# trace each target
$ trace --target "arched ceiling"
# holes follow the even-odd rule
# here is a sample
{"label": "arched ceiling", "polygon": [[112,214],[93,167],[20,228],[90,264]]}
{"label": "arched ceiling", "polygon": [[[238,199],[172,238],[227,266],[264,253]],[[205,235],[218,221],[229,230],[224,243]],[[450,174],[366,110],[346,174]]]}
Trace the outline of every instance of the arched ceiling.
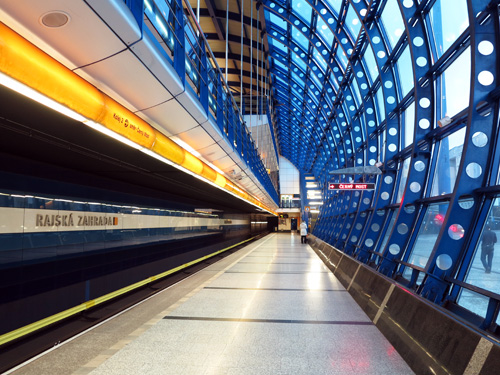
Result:
{"label": "arched ceiling", "polygon": [[[200,23],[222,70],[226,68],[226,30],[228,37],[228,81],[236,98],[263,95],[268,97],[280,153],[304,172],[311,173],[321,181],[326,181],[329,171],[341,168],[373,165],[403,158],[402,152],[425,132],[414,133],[414,124],[421,120],[433,122],[447,114],[446,109],[413,105],[418,93],[432,101],[437,89],[428,84],[428,78],[441,73],[467,49],[468,28],[467,1],[431,0],[229,0],[200,0]],[[190,0],[191,5],[196,12],[198,4],[197,0]],[[421,83],[417,92],[415,82]]]}

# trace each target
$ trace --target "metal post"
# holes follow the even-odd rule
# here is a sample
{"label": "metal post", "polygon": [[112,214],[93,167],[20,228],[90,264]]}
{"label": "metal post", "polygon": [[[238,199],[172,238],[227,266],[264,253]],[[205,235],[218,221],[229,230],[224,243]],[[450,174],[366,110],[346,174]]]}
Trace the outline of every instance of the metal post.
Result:
{"label": "metal post", "polygon": [[244,19],[244,0],[241,0],[241,29],[240,50],[240,110],[242,118],[242,120],[244,115],[243,110],[243,37],[244,31],[243,33],[244,23],[243,25]]}
{"label": "metal post", "polygon": [[228,78],[228,15],[229,9],[228,11],[229,5],[229,0],[227,0],[226,3],[226,35],[225,37],[226,41],[225,60],[225,78],[227,84]]}
{"label": "metal post", "polygon": [[253,122],[252,113],[253,115],[253,60],[253,0],[251,0],[251,22],[250,49],[250,128],[252,128]]}

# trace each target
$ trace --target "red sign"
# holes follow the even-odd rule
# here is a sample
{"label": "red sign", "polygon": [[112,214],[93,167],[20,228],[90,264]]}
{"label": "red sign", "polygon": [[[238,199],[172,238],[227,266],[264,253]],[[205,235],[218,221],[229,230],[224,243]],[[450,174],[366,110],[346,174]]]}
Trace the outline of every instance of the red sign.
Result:
{"label": "red sign", "polygon": [[375,183],[330,183],[329,186],[329,190],[374,190],[375,188]]}

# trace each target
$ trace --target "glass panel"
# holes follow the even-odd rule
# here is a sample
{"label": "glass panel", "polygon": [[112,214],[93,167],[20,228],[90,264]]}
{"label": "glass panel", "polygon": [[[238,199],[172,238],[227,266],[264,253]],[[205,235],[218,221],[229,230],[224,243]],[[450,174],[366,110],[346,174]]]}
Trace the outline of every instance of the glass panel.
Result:
{"label": "glass panel", "polygon": [[404,194],[405,188],[406,183],[409,170],[410,160],[409,156],[403,163],[401,169],[400,174],[401,172],[401,177],[398,189],[398,191],[396,203],[400,203]]}
{"label": "glass panel", "polygon": [[448,49],[469,25],[468,21],[467,0],[437,0],[430,12],[430,18],[432,26],[433,35],[439,59],[442,55]]}
{"label": "glass panel", "polygon": [[403,33],[405,28],[399,8],[396,0],[388,0],[384,9],[382,13],[381,18],[392,48],[394,47]]}
{"label": "glass panel", "polygon": [[403,98],[412,90],[414,86],[413,73],[413,65],[409,49],[407,46],[399,58],[397,62],[398,71],[401,84],[401,94]]}
{"label": "glass panel", "polygon": [[476,314],[483,317],[486,315],[489,299],[483,295],[474,292],[466,289],[462,289],[460,295],[458,299],[458,304],[462,306]]}
{"label": "glass panel", "polygon": [[347,13],[346,17],[345,24],[351,32],[352,35],[354,40],[356,40],[358,35],[361,28],[361,23],[355,12],[353,7],[351,6],[350,6]]}
{"label": "glass panel", "polygon": [[326,71],[327,65],[326,61],[324,59],[320,53],[317,49],[314,49],[314,55],[313,53],[314,59],[323,70]]}
{"label": "glass panel", "polygon": [[338,0],[326,0],[326,2],[336,11],[337,15],[340,11],[341,4],[342,2]]}
{"label": "glass panel", "polygon": [[412,144],[413,142],[414,133],[415,113],[414,114],[415,106],[413,102],[404,112],[405,120],[404,142],[404,147],[406,147]]}
{"label": "glass panel", "polygon": [[296,43],[306,51],[308,50],[309,41],[308,40],[301,31],[294,27],[292,29],[292,38],[295,43]]}
{"label": "glass panel", "polygon": [[278,60],[277,59],[273,59],[274,64],[276,65],[286,72],[287,70],[288,72],[288,67],[287,67],[282,63]]}
{"label": "glass panel", "polygon": [[[441,227],[443,223],[447,208],[449,203],[444,201],[443,203],[435,204],[428,206],[424,217],[411,254],[409,258],[408,263],[421,267],[425,267],[436,242]],[[411,275],[411,268],[407,267],[404,272],[404,277],[409,278]]]}
{"label": "glass panel", "polygon": [[470,46],[445,70],[441,78],[442,90],[441,103],[442,113],[450,117],[452,117],[464,109],[469,106],[470,88],[471,62]]}
{"label": "glass panel", "polygon": [[386,231],[382,242],[379,248],[378,247],[378,252],[382,252],[384,249],[388,241],[390,235],[394,226],[395,220],[396,222],[396,216],[398,216],[394,214],[394,210],[390,210],[392,211],[389,214],[390,220]]}
{"label": "glass panel", "polygon": [[438,158],[435,171],[434,179],[431,191],[431,196],[450,194],[454,187],[460,163],[465,135],[465,128],[463,128],[440,141]]}
{"label": "glass panel", "polygon": [[352,84],[352,89],[353,87],[355,94],[356,92],[357,103],[361,103],[361,95],[359,89],[358,84],[356,80],[354,80]]}
{"label": "glass panel", "polygon": [[378,109],[377,114],[378,114],[379,122],[380,123],[384,121],[386,117],[385,112],[385,107],[384,98],[383,94],[382,87],[379,87],[376,94],[376,100]]}
{"label": "glass panel", "polygon": [[332,32],[325,22],[324,22],[322,18],[318,17],[317,22],[316,30],[317,32],[322,38],[326,43],[329,48],[332,46],[334,37]]}
{"label": "glass panel", "polygon": [[295,63],[300,68],[304,71],[308,70],[307,69],[307,66],[305,62],[299,57],[300,56],[292,52],[292,58]]}
{"label": "glass panel", "polygon": [[344,51],[343,50],[340,46],[340,45],[337,47],[336,56],[338,60],[339,60],[344,71],[346,69],[348,61]]}
{"label": "glass panel", "polygon": [[287,22],[282,18],[278,16],[273,13],[269,12],[270,21],[276,25],[272,25],[275,26],[277,26],[283,30],[284,31],[288,30],[287,29]]}
{"label": "glass panel", "polygon": [[[469,269],[464,281],[470,284],[493,292],[498,293],[500,289],[500,257],[494,257],[494,251],[498,246],[498,240],[500,237],[500,197],[494,200],[480,238],[476,246],[473,260],[469,266]],[[458,303],[464,307],[480,315],[484,316],[488,302],[486,298],[476,294],[471,294],[464,291],[459,298]]]}
{"label": "glass panel", "polygon": [[285,53],[287,53],[288,50],[286,46],[282,43],[278,41],[274,40],[273,41],[272,43],[274,47],[279,49],[280,50]]}
{"label": "glass panel", "polygon": [[308,24],[311,22],[312,10],[311,6],[304,0],[293,0],[292,3],[292,10],[294,11],[295,15],[302,19],[302,20]]}
{"label": "glass panel", "polygon": [[377,65],[375,59],[373,51],[370,45],[366,49],[364,56],[365,62],[364,60],[365,66],[365,68],[369,71],[372,83],[377,78],[379,73]]}

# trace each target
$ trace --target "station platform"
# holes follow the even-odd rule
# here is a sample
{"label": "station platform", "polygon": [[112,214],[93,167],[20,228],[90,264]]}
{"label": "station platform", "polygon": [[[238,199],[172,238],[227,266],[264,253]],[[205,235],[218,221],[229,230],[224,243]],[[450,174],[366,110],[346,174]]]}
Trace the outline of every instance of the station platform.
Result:
{"label": "station platform", "polygon": [[263,238],[97,326],[66,343],[61,344],[12,373],[25,375],[46,373],[107,375],[112,374],[217,374],[323,374],[362,375],[373,374],[396,375],[413,374],[410,368],[309,246],[300,243],[300,235],[287,233],[274,233]]}

